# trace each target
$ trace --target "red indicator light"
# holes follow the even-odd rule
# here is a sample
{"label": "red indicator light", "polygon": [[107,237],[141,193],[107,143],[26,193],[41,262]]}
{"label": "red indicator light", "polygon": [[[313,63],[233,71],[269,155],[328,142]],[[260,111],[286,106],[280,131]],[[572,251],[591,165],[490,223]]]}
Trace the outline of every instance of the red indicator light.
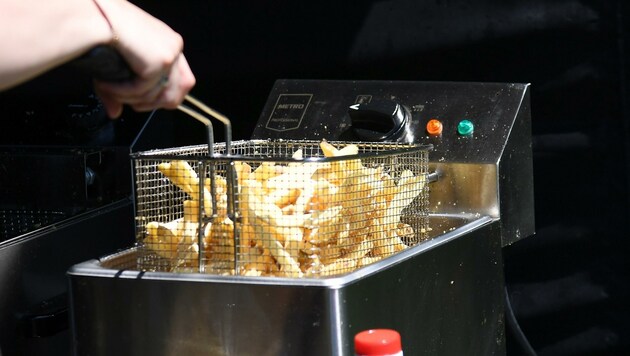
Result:
{"label": "red indicator light", "polygon": [[427,123],[426,127],[427,133],[430,135],[441,135],[443,130],[443,127],[442,122],[436,119],[432,119]]}

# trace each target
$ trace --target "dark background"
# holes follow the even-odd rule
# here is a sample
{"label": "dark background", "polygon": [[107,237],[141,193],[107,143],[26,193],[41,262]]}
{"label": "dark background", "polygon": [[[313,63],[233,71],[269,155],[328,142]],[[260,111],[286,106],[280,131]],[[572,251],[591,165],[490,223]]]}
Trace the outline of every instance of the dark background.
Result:
{"label": "dark background", "polygon": [[[468,0],[420,1],[403,0],[346,2],[338,1],[150,1],[133,1],[163,20],[185,37],[185,54],[199,82],[192,93],[231,118],[235,125],[234,138],[248,138],[276,78],[314,79],[362,79],[509,82],[531,82],[536,224],[537,234],[505,249],[506,279],[516,315],[526,336],[540,355],[630,355],[629,285],[627,257],[629,250],[627,222],[630,217],[628,191],[630,160],[630,118],[628,114],[628,5],[623,1],[472,1]],[[2,144],[81,142],[86,144],[117,140],[126,144],[139,123],[128,109],[108,134],[76,135],[67,119],[55,114],[63,102],[83,100],[90,78],[58,79],[69,69],[63,68],[2,95]],[[183,141],[202,140],[202,130],[195,127],[184,132],[173,132]],[[510,354],[521,354],[512,337],[507,338]],[[25,107],[36,107],[24,121]],[[15,121],[10,113],[19,113]]]}

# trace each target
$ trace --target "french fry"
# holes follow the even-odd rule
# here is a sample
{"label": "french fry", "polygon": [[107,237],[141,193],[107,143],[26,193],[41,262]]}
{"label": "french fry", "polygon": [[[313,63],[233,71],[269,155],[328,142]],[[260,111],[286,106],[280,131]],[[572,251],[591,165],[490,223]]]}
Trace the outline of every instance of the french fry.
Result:
{"label": "french fry", "polygon": [[367,177],[357,172],[353,172],[345,179],[340,187],[338,195],[344,210],[344,215],[349,218],[350,226],[350,230],[356,230],[361,229],[367,226],[369,219],[367,219],[368,215],[372,208],[370,202],[370,191],[368,185]]}
{"label": "french fry", "polygon": [[242,162],[237,162],[239,161],[235,162],[234,161],[234,166],[237,177],[240,186],[245,180],[246,180],[250,179],[252,174],[252,168],[249,164]]}
{"label": "french fry", "polygon": [[370,227],[370,235],[374,243],[374,247],[372,253],[372,255],[381,257],[388,256],[394,253],[394,248],[390,242],[389,239],[388,231],[386,230],[387,226],[382,223],[382,217]]}
{"label": "french fry", "polygon": [[329,208],[338,198],[337,194],[339,190],[338,186],[331,183],[327,180],[323,179],[318,179],[313,181],[313,192],[312,197],[310,203],[310,210],[315,211],[325,210]]}
{"label": "french fry", "polygon": [[320,272],[320,276],[328,276],[341,274],[351,272],[357,268],[357,259],[340,258],[333,263],[327,265],[322,268]]}
{"label": "french fry", "polygon": [[338,149],[328,142],[324,140],[322,141],[321,141],[319,145],[325,157],[335,157],[337,152],[338,152]]}
{"label": "french fry", "polygon": [[268,195],[268,199],[269,201],[282,209],[288,205],[295,204],[297,200],[301,194],[301,190],[294,188],[280,188],[275,190]]}
{"label": "french fry", "polygon": [[277,234],[282,236],[283,241],[282,245],[295,261],[298,261],[300,256],[300,251],[304,250],[306,245],[303,238],[304,234],[302,228],[294,227],[277,227]]}
{"label": "french fry", "polygon": [[282,166],[276,166],[274,162],[263,162],[249,175],[250,179],[256,181],[263,182],[278,175],[282,174]]}
{"label": "french fry", "polygon": [[365,239],[359,243],[353,244],[346,254],[345,253],[344,258],[355,260],[359,260],[365,256],[371,251],[374,246],[373,240]]}
{"label": "french fry", "polygon": [[385,224],[389,225],[393,225],[397,224],[404,208],[405,208],[415,199],[418,194],[424,187],[425,183],[424,176],[414,176],[411,172],[411,176],[407,176],[401,177],[400,181],[397,187],[397,191],[389,205],[385,218]]}
{"label": "french fry", "polygon": [[350,236],[351,228],[349,220],[347,217],[342,217],[341,223],[341,227],[337,235],[337,244],[341,246],[344,246],[350,244],[349,240]]}
{"label": "french fry", "polygon": [[377,257],[367,256],[363,256],[358,262],[358,263],[357,267],[361,267],[369,265],[373,263],[377,262],[382,259],[382,257],[376,256]]}
{"label": "french fry", "polygon": [[339,205],[322,211],[316,211],[309,216],[305,221],[304,226],[312,230],[309,236],[310,240],[308,241],[314,244],[327,244],[337,237],[336,236],[343,224],[341,212],[343,207]]}
{"label": "french fry", "polygon": [[[346,178],[345,172],[350,171],[355,171],[361,169],[361,161],[357,159],[353,160],[346,160],[334,161],[330,163],[330,169],[333,173],[329,177],[337,184]],[[338,157],[358,154],[359,150],[357,145],[350,144],[340,149],[338,149],[326,141],[322,141],[320,144],[320,148],[324,154],[325,157]]]}
{"label": "french fry", "polygon": [[149,222],[146,227],[147,235],[142,242],[161,257],[175,261],[175,266],[192,266],[196,264],[199,250],[196,242],[198,223],[189,221],[182,218],[167,223]]}
{"label": "french fry", "polygon": [[390,204],[395,195],[398,190],[398,188],[393,178],[388,174],[383,174],[381,178],[382,183],[383,181],[382,191],[383,197],[384,197],[387,204]]}
{"label": "french fry", "polygon": [[240,274],[245,275],[260,275],[270,272],[270,266],[275,263],[269,254],[264,254],[265,250],[261,247],[257,246],[248,247],[243,251],[241,252],[239,261],[242,265],[242,269]]}
{"label": "french fry", "polygon": [[234,224],[228,217],[218,217],[213,219],[209,236],[205,236],[206,252],[210,260],[219,261],[229,261],[233,260],[235,251],[234,240]]}
{"label": "french fry", "polygon": [[278,227],[288,227],[281,222],[285,221],[281,209],[275,205],[267,202],[263,202],[256,194],[252,194],[253,190],[249,187],[245,186],[242,190],[243,198],[243,207],[247,212],[248,221],[254,229],[255,234],[259,239],[260,244],[265,248],[269,250],[271,254],[281,267],[280,269],[283,274],[292,277],[301,277],[303,274],[296,260],[287,252],[282,244],[279,240],[285,240],[285,236],[278,232]]}
{"label": "french fry", "polygon": [[161,172],[175,185],[194,198],[195,191],[198,192],[198,177],[196,173],[186,161],[174,160],[169,162],[160,163],[157,168]]}
{"label": "french fry", "polygon": [[337,244],[331,243],[329,244],[325,244],[319,247],[319,251],[318,255],[321,263],[324,265],[332,264],[333,263],[342,257],[343,253],[341,246]]}
{"label": "french fry", "polygon": [[297,212],[306,213],[311,212],[311,202],[313,198],[314,194],[314,187],[311,185],[307,185],[302,189],[301,188],[300,193],[295,203],[295,208]]}
{"label": "french fry", "polygon": [[281,208],[283,215],[293,215],[297,213],[297,210],[295,205],[293,204],[292,204],[284,206],[282,209]]}
{"label": "french fry", "polygon": [[318,168],[317,163],[304,163],[298,166],[287,166],[285,171],[281,174],[270,178],[266,180],[266,187],[269,189],[290,188],[299,189],[304,189],[311,184],[311,178]]}
{"label": "french fry", "polygon": [[168,223],[150,222],[146,225],[146,230],[147,234],[143,240],[144,244],[160,256],[167,259],[175,259],[177,255],[177,244],[179,243],[179,239],[176,233],[176,227],[179,221],[175,220]]}
{"label": "french fry", "polygon": [[269,250],[271,254],[281,267],[280,270],[285,276],[292,277],[302,277],[303,273],[300,269],[300,267],[296,260],[287,252],[279,241],[275,238],[275,234],[271,235],[265,228],[266,227],[258,224],[255,228],[257,233],[261,233],[266,238],[261,238],[261,243],[263,247]]}
{"label": "french fry", "polygon": [[357,145],[353,144],[347,145],[341,149],[338,149],[328,142],[324,140],[320,142],[320,148],[324,154],[325,157],[338,157],[343,156],[354,155],[358,154],[359,149]]}
{"label": "french fry", "polygon": [[292,154],[292,158],[295,160],[302,160],[303,158],[303,153],[302,149],[298,149]]}
{"label": "french fry", "polygon": [[185,200],[183,203],[183,217],[185,221],[187,221],[195,223],[199,221],[199,201],[197,200]]}
{"label": "french fry", "polygon": [[256,239],[255,232],[253,226],[252,226],[248,224],[239,224],[240,238],[241,242],[239,247],[243,248],[247,248],[251,246],[256,245]]}

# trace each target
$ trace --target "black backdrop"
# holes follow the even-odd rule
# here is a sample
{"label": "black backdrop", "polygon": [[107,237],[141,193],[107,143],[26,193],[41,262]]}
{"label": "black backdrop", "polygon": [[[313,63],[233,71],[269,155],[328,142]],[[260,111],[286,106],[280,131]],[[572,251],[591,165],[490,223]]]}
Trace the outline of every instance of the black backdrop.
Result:
{"label": "black backdrop", "polygon": [[[185,53],[199,81],[192,93],[229,116],[235,124],[234,138],[248,138],[274,81],[279,78],[532,82],[532,100],[536,225],[537,234],[505,249],[506,277],[516,314],[533,347],[542,355],[617,355],[630,353],[629,282],[624,272],[628,270],[628,203],[630,123],[627,94],[628,6],[624,1],[563,0],[499,1],[445,0],[423,1],[404,0],[343,2],[339,1],[203,1],[199,0],[155,1],[133,1],[169,24],[185,37]],[[23,101],[57,102],[70,84],[45,77],[14,91],[20,100],[0,101],[4,110]],[[510,354],[520,354],[511,337],[508,341]],[[0,135],[5,143],[15,141],[15,136]]]}
{"label": "black backdrop", "polygon": [[[238,122],[236,135],[247,139],[275,78],[430,80],[532,82],[532,104],[537,235],[505,249],[506,277],[516,314],[533,347],[542,355],[613,355],[630,353],[629,282],[623,271],[629,270],[625,257],[628,253],[628,184],[630,121],[628,116],[627,77],[628,6],[622,1],[500,1],[440,0],[432,1],[394,0],[390,1],[328,2],[179,1],[177,6],[164,2],[139,2],[142,6],[163,18],[186,37],[186,53],[199,81],[194,92]],[[513,342],[509,342],[510,354],[519,354]]]}

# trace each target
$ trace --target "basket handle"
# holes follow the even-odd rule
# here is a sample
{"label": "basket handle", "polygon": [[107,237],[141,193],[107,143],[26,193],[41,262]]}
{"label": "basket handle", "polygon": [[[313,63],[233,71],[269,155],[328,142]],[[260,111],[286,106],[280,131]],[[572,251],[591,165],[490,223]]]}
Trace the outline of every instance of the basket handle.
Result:
{"label": "basket handle", "polygon": [[[226,154],[231,155],[232,129],[231,121],[224,115],[206,105],[202,102],[190,95],[186,95],[184,100],[192,104],[207,114],[223,123],[225,128],[225,136]],[[206,117],[188,106],[181,104],[178,109],[204,124],[208,129],[208,155],[214,155],[214,142],[212,121]]]}

